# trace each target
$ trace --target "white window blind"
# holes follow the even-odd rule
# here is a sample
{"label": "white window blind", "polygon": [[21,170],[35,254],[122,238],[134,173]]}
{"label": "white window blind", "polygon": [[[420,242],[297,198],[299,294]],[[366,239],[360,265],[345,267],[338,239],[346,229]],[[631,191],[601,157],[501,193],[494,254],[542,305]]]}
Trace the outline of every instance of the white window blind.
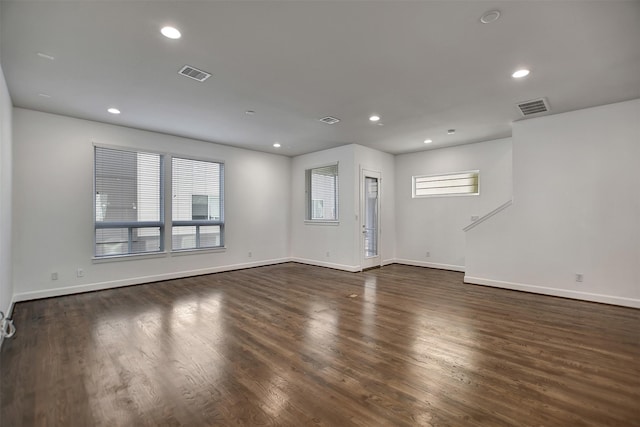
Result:
{"label": "white window blind", "polygon": [[224,163],[202,161],[173,157],[172,162],[172,250],[185,250],[220,247],[224,246],[224,184]]}
{"label": "white window blind", "polygon": [[452,195],[479,195],[479,171],[461,172],[441,175],[425,176],[413,176],[413,197],[439,196]]}
{"label": "white window blind", "polygon": [[100,257],[162,251],[164,245],[163,232],[164,228],[163,207],[163,158],[159,154],[95,147],[94,171],[95,207],[95,256]]}
{"label": "white window blind", "polygon": [[333,165],[325,166],[306,170],[307,212],[306,219],[311,221],[315,220],[322,221],[338,221],[338,164]]}

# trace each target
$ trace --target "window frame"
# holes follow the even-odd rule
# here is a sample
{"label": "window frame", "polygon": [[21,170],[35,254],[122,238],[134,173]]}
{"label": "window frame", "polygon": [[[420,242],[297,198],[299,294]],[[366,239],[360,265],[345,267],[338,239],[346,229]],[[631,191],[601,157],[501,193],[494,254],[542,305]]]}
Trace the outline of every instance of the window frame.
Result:
{"label": "window frame", "polygon": [[[333,162],[311,167],[305,169],[305,217],[304,222],[308,224],[320,224],[337,225],[340,221],[340,215],[339,211],[340,203],[339,199],[340,195],[339,187],[340,185],[340,171],[339,162]],[[328,167],[335,167],[336,171],[334,189],[335,217],[334,219],[321,218],[313,218],[314,201],[323,200],[324,205],[324,199],[314,199],[312,196],[312,178],[313,170],[325,168]]]}
{"label": "window frame", "polygon": [[[165,201],[166,155],[157,151],[127,147],[104,145],[93,143],[93,180],[92,180],[93,192],[93,260],[102,260],[143,256],[155,256],[165,254],[166,237],[166,219],[165,215],[166,205]],[[96,184],[97,162],[97,153],[99,149],[127,152],[136,154],[140,153],[157,155],[159,159],[159,221],[117,221],[109,222],[97,221],[97,188]],[[102,229],[118,229],[127,229],[127,252],[118,254],[102,255],[97,255],[97,230]],[[155,251],[132,252],[133,238],[133,229],[139,229],[141,228],[159,228],[159,250]]]}
{"label": "window frame", "polygon": [[[425,175],[416,175],[412,176],[412,198],[448,197],[473,196],[480,196],[480,169],[471,170]],[[416,194],[416,190],[417,180],[427,178],[442,178],[451,177],[464,174],[474,174],[477,184],[477,189],[475,192],[459,193],[424,194]],[[466,178],[457,178],[461,180]],[[456,186],[450,186],[453,188]]]}
{"label": "window frame", "polygon": [[[221,160],[203,158],[174,154],[167,156],[170,157],[168,178],[169,198],[171,202],[166,208],[169,214],[169,224],[166,232],[171,240],[170,252],[173,254],[182,254],[190,252],[211,251],[217,251],[226,249],[225,228],[225,162]],[[196,162],[213,163],[220,165],[220,175],[219,179],[220,183],[220,219],[216,220],[174,220],[173,215],[173,159],[187,160]],[[173,249],[173,227],[192,227],[196,226],[196,247],[192,248]],[[220,226],[220,245],[214,246],[200,247],[200,226]]]}

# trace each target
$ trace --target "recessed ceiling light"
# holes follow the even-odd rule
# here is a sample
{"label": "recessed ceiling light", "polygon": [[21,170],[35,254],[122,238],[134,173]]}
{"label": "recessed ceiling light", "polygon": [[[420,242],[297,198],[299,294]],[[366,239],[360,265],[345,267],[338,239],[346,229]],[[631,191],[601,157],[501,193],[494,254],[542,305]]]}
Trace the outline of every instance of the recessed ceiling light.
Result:
{"label": "recessed ceiling light", "polygon": [[492,10],[487,12],[481,16],[480,20],[483,24],[487,24],[496,21],[501,15],[500,11],[498,10]]}
{"label": "recessed ceiling light", "polygon": [[250,115],[254,115],[255,113],[256,112],[252,110],[249,110],[245,111],[245,114]]}
{"label": "recessed ceiling light", "polygon": [[51,95],[50,95],[43,93],[39,93],[38,96],[45,98],[51,98]]}
{"label": "recessed ceiling light", "polygon": [[178,39],[182,36],[179,30],[173,27],[169,26],[166,26],[161,29],[161,33],[166,37],[172,39]]}
{"label": "recessed ceiling light", "polygon": [[369,117],[369,120],[373,122],[376,122],[380,120],[380,117],[377,115],[373,115]]}
{"label": "recessed ceiling light", "polygon": [[425,139],[424,142],[426,144],[427,144],[434,142],[430,139]]}
{"label": "recessed ceiling light", "polygon": [[276,141],[273,145],[273,147],[278,148],[282,147],[281,146],[281,144],[277,142]]}
{"label": "recessed ceiling light", "polygon": [[513,79],[514,78],[521,78],[525,77],[530,74],[530,71],[527,69],[521,69],[516,71],[512,74]]}
{"label": "recessed ceiling light", "polygon": [[116,115],[121,113],[119,109],[111,107],[110,109],[109,107],[107,111],[112,114]]}
{"label": "recessed ceiling light", "polygon": [[42,58],[50,60],[54,60],[55,58],[56,57],[39,52],[38,51],[37,55]]}
{"label": "recessed ceiling light", "polygon": [[451,135],[455,133],[457,131],[454,129],[450,129],[446,132],[450,135]]}

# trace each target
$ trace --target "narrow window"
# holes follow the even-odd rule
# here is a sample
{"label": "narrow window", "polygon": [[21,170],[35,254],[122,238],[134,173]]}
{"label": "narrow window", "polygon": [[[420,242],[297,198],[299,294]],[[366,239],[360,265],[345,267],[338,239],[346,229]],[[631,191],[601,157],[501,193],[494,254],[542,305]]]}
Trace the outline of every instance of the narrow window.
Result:
{"label": "narrow window", "polygon": [[338,164],[333,165],[326,166],[306,170],[306,190],[307,194],[306,201],[307,206],[306,211],[306,220],[311,221],[338,221]]}
{"label": "narrow window", "polygon": [[172,249],[177,251],[220,247],[224,247],[224,196],[224,163],[186,159],[174,157],[172,161]]}
{"label": "narrow window", "polygon": [[452,195],[479,195],[479,171],[476,171],[462,172],[441,175],[423,176],[414,176],[412,180],[413,193],[413,197],[441,196]]}
{"label": "narrow window", "polygon": [[95,213],[94,217],[95,233],[95,257],[103,257],[156,252],[164,250],[163,233],[164,229],[163,206],[163,157],[159,154],[95,147],[94,160],[94,193]]}

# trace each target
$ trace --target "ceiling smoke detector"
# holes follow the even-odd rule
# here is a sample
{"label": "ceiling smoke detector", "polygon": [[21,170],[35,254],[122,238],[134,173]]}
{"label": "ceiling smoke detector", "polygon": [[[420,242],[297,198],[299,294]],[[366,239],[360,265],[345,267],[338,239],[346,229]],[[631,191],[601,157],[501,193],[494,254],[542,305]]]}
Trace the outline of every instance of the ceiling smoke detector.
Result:
{"label": "ceiling smoke detector", "polygon": [[481,23],[486,24],[494,22],[494,21],[498,20],[501,15],[501,14],[499,10],[492,10],[487,12],[481,16],[480,21]]}
{"label": "ceiling smoke detector", "polygon": [[319,119],[319,121],[327,124],[332,125],[337,123],[341,120],[340,119],[330,116],[326,116],[326,117]]}
{"label": "ceiling smoke detector", "polygon": [[198,81],[203,82],[211,76],[211,74],[191,66],[186,65],[178,71],[178,74]]}
{"label": "ceiling smoke detector", "polygon": [[529,116],[544,113],[550,110],[547,100],[544,98],[540,98],[519,103],[517,106],[522,116]]}

